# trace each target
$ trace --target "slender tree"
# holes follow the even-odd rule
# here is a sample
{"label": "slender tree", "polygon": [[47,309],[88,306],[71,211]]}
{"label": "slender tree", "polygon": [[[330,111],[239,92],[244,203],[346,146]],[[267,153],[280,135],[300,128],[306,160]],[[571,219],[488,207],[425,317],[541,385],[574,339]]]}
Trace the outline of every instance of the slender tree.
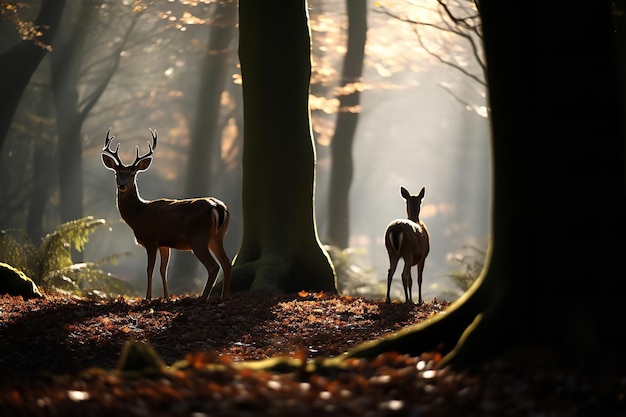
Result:
{"label": "slender tree", "polygon": [[339,247],[344,248],[348,247],[350,234],[349,221],[350,213],[349,196],[353,175],[353,166],[352,147],[360,113],[360,106],[361,78],[363,69],[367,29],[367,2],[363,0],[346,0],[348,19],[348,38],[347,49],[344,59],[339,91],[339,108],[336,127],[331,144],[332,157],[329,190],[328,215],[329,222],[327,234],[329,242]]}
{"label": "slender tree", "polygon": [[62,223],[83,217],[83,205],[82,134],[82,126],[108,85],[119,65],[122,51],[126,47],[133,29],[141,13],[133,11],[130,24],[122,34],[121,39],[105,66],[101,66],[104,70],[90,92],[83,96],[79,93],[85,54],[85,47],[92,31],[92,25],[100,9],[90,2],[81,2],[78,7],[77,15],[70,25],[60,32],[56,40],[57,48],[51,55],[51,78],[59,138],[59,156],[58,160],[60,195],[60,214]]}
{"label": "slender tree", "polygon": [[[624,143],[611,15],[611,1],[580,1],[565,8],[543,6],[530,36],[527,16],[514,5],[496,0],[482,0],[479,4],[484,30],[493,154],[492,239],[485,270],[474,286],[445,313],[396,335],[366,344],[343,357],[370,356],[388,350],[417,353],[443,346],[449,353],[444,362],[461,367],[476,365],[501,353],[523,347],[555,349],[564,357],[583,361],[611,357],[610,353],[623,353],[626,336],[615,324],[624,322],[626,312],[620,302],[626,285],[620,274],[624,249],[626,184]],[[569,26],[572,21],[585,22],[586,32],[578,32]]]}
{"label": "slender tree", "polygon": [[48,132],[54,131],[47,128],[48,120],[54,119],[51,114],[53,110],[50,102],[42,100],[35,103],[40,113],[49,115],[49,119],[40,118],[44,120],[33,122],[33,129],[38,140],[33,141],[33,171],[32,176],[34,179],[30,192],[30,196],[28,204],[28,213],[26,227],[27,234],[32,241],[36,242],[44,236],[44,220],[46,208],[53,187],[56,182],[56,176],[49,173],[55,172],[54,155],[51,151],[54,147],[55,137]]}
{"label": "slender tree", "polygon": [[[237,4],[235,0],[216,2],[209,34],[208,48],[202,64],[200,85],[198,91],[197,112],[192,128],[185,184],[184,195],[190,197],[199,197],[211,195],[210,185],[215,164],[220,162],[220,149],[221,129],[217,128],[220,117],[221,99],[227,77],[227,71],[232,52],[231,44],[236,33]],[[178,277],[178,285],[184,288],[196,270],[198,263],[192,254],[185,252],[178,252],[174,254],[172,265],[173,275]]]}
{"label": "slender tree", "polygon": [[309,96],[311,69],[311,49],[306,0],[260,2],[256,0],[240,0],[239,5],[239,52],[243,83],[244,117],[244,149],[243,154],[242,203],[244,227],[242,243],[234,264],[232,290],[250,290],[266,292],[310,290],[335,292],[335,274],[327,253],[321,247],[317,234],[314,211],[315,153],[310,123]]}
{"label": "slender tree", "polygon": [[205,196],[210,190],[212,161],[219,160],[219,144],[220,132],[218,128],[221,95],[224,89],[231,50],[230,46],[236,33],[237,3],[233,1],[217,2],[210,29],[208,48],[202,64],[202,71],[201,82],[198,95],[197,114],[193,125],[191,142],[185,187],[186,195],[197,197]]}

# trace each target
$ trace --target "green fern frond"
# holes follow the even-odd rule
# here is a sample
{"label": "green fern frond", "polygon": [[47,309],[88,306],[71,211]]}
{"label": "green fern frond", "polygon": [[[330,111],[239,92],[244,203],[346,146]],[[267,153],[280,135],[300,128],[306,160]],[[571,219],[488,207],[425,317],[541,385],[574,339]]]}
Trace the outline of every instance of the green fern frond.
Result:
{"label": "green fern frond", "polygon": [[96,219],[90,216],[62,224],[49,234],[42,238],[40,246],[36,247],[25,236],[21,240],[16,237],[20,232],[11,230],[0,231],[0,260],[21,270],[33,279],[35,283],[47,290],[63,292],[76,295],[84,295],[95,292],[110,297],[135,293],[134,289],[126,282],[100,269],[103,264],[116,263],[122,256],[130,256],[129,253],[116,254],[102,259],[96,262],[74,264],[71,255],[71,247],[82,252],[91,235],[98,227],[106,224],[105,219]]}
{"label": "green fern frond", "polygon": [[36,256],[37,248],[30,241],[23,231],[11,229],[0,231],[0,261],[10,265],[20,270],[30,277],[34,276],[33,260]]}
{"label": "green fern frond", "polygon": [[105,224],[105,219],[96,219],[89,216],[62,224],[51,233],[42,238],[42,242],[39,249],[39,270],[37,276],[41,279],[54,271],[60,270],[73,264],[71,256],[71,248],[74,247],[77,251],[82,251],[89,238],[89,235],[94,232],[97,227]]}
{"label": "green fern frond", "polygon": [[109,298],[115,298],[120,295],[134,294],[135,290],[131,285],[109,273],[101,271],[99,262],[87,262],[85,263],[79,263],[54,271],[44,278],[45,286],[61,292],[65,292],[77,295],[88,295],[89,293],[96,292],[101,296]]}

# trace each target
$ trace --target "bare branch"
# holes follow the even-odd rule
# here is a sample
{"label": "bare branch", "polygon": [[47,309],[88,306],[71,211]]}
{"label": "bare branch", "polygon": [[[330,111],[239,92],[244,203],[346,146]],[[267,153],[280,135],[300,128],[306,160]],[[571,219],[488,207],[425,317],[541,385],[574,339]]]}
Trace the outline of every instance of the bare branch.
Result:
{"label": "bare branch", "polygon": [[[482,85],[486,86],[485,76],[486,72],[486,64],[477,40],[477,38],[482,41],[482,28],[479,14],[472,14],[465,17],[459,17],[455,15],[445,0],[437,0],[439,7],[438,13],[441,19],[441,23],[434,23],[418,21],[397,14],[384,7],[380,8],[374,11],[384,14],[397,20],[411,24],[415,26],[414,30],[416,34],[421,47],[431,56],[446,65],[451,66],[470,78]],[[476,60],[482,71],[483,77],[477,76],[453,61],[444,58],[430,49],[425,43],[419,31],[420,26],[432,28],[440,31],[454,34],[464,39],[469,43],[472,54]],[[476,7],[478,8],[477,0],[471,0]],[[428,9],[434,12],[436,10]]]}
{"label": "bare branch", "polygon": [[462,67],[456,63],[450,61],[443,58],[438,54],[430,50],[425,44],[419,32],[417,24],[414,30],[416,34],[421,47],[431,56],[438,60],[438,61],[455,69],[484,86],[486,86],[486,82],[481,78],[473,74]]}
{"label": "bare branch", "polygon": [[97,87],[84,101],[85,104],[80,113],[83,120],[89,114],[100,98],[109,84],[119,65],[121,58],[121,52],[125,49],[125,45],[131,37],[131,34],[139,18],[140,12],[135,12],[131,21],[131,23],[122,41],[116,51],[111,67]]}
{"label": "bare branch", "polygon": [[442,0],[437,0],[438,4],[443,8],[450,19],[457,25],[464,26],[470,30],[476,26],[467,22],[472,22],[476,19],[479,18],[479,14],[469,16],[462,18],[456,17],[451,11],[447,4]]}

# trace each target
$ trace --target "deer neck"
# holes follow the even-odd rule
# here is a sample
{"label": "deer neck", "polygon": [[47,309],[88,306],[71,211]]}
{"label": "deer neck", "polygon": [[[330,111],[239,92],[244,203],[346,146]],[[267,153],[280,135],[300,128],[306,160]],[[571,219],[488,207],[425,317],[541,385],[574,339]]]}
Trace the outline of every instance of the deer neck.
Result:
{"label": "deer neck", "polygon": [[117,196],[117,203],[119,212],[126,223],[131,224],[145,205],[148,203],[139,196],[138,190],[135,183],[135,186],[125,192],[118,191]]}

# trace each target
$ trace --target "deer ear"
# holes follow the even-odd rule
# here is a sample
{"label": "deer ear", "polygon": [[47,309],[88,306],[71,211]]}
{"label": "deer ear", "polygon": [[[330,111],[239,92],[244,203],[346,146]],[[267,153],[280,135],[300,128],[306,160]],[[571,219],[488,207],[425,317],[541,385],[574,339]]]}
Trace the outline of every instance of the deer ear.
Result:
{"label": "deer ear", "polygon": [[143,171],[147,170],[150,166],[152,162],[152,157],[148,157],[139,161],[136,166],[137,171]]}
{"label": "deer ear", "polygon": [[410,193],[403,187],[400,188],[402,189],[400,189],[402,197],[406,200],[410,197]]}
{"label": "deer ear", "polygon": [[422,187],[422,188],[419,194],[418,195],[418,196],[421,200],[424,196],[425,194],[425,187]]}
{"label": "deer ear", "polygon": [[118,165],[117,164],[115,160],[109,155],[104,153],[100,156],[102,156],[102,161],[105,167],[108,169],[115,171]]}

